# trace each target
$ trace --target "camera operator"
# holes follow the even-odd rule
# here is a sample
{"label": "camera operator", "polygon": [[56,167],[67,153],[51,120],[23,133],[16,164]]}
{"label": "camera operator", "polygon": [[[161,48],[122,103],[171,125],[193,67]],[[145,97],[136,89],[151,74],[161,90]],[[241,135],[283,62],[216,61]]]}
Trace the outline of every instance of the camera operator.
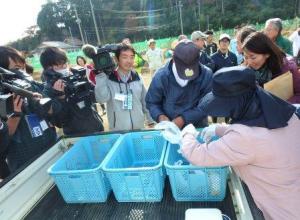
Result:
{"label": "camera operator", "polygon": [[8,131],[8,127],[6,123],[1,121],[1,118],[0,121],[0,182],[9,175],[9,170],[8,166],[6,162],[7,150],[9,138]]}
{"label": "camera operator", "polygon": [[14,114],[8,118],[7,122],[9,133],[9,141],[7,149],[7,161],[10,171],[12,172],[22,166],[27,162],[39,155],[54,144],[57,137],[55,129],[49,122],[50,114],[56,110],[54,103],[46,110],[39,104],[39,100],[41,99],[42,95],[38,93],[41,89],[25,71],[26,63],[20,52],[13,48],[1,46],[0,49],[0,67],[13,71],[17,70],[18,79],[26,79],[31,86],[30,89],[34,94],[33,98],[29,99],[14,95]]}
{"label": "camera operator", "polygon": [[146,116],[148,125],[152,126],[154,123],[146,107],[145,100],[146,90],[143,82],[140,76],[133,70],[134,64],[135,51],[131,45],[121,44],[115,52],[115,54],[118,64],[117,69],[108,75],[102,72],[96,76],[96,83],[95,90],[96,100],[100,103],[107,103],[107,112],[110,130],[128,130],[144,128],[144,121]]}
{"label": "camera operator", "polygon": [[40,58],[40,62],[44,69],[43,74],[43,78],[46,82],[46,84],[44,92],[51,98],[59,101],[63,107],[61,111],[55,115],[53,122],[57,127],[63,128],[64,134],[69,135],[75,135],[88,134],[103,131],[102,119],[94,108],[92,100],[93,100],[93,93],[88,92],[88,94],[84,97],[77,97],[76,93],[73,97],[67,97],[66,92],[67,87],[65,83],[62,79],[55,79],[58,73],[62,78],[68,76],[72,74],[69,70],[67,63],[68,59],[65,52],[61,49],[56,47],[47,47],[41,54]]}

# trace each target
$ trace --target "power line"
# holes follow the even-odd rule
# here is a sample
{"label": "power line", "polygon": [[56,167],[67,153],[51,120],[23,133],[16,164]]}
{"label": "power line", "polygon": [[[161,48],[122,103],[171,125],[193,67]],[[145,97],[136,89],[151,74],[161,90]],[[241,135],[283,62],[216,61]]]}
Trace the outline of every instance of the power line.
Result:
{"label": "power line", "polygon": [[[119,30],[123,31],[126,30],[132,31],[139,30],[148,30],[159,29],[157,28],[172,26],[178,24],[177,22],[173,22],[171,23],[160,25],[147,25],[141,26],[125,27],[107,27],[107,26],[102,29],[110,31],[115,32]],[[85,31],[94,32],[94,28],[90,27],[85,27]]]}
{"label": "power line", "polygon": [[[178,24],[177,22],[173,22],[171,23],[170,23],[162,25],[143,26],[139,26],[123,28],[119,27],[118,28],[112,27],[106,27],[105,29],[106,31],[115,32],[124,32],[129,31],[138,32],[143,31],[156,30],[173,26]],[[91,35],[95,36],[95,33],[94,29],[90,28],[91,29],[86,28],[85,31],[87,35]]]}
{"label": "power line", "polygon": [[174,8],[176,8],[176,6],[170,6],[172,7],[158,9],[152,10],[136,11],[126,11],[122,10],[122,11],[110,9],[96,8],[93,9],[95,10],[104,11],[120,14],[125,14],[140,13],[150,13],[162,11],[166,10],[170,10]]}

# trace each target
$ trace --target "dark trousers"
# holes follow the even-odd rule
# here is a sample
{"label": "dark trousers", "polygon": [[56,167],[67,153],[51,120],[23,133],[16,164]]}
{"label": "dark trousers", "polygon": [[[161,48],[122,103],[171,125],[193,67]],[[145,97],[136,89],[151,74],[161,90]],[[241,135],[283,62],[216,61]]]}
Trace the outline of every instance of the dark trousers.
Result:
{"label": "dark trousers", "polygon": [[0,179],[3,179],[9,176],[10,172],[7,164],[4,158],[3,160],[1,157],[0,164]]}
{"label": "dark trousers", "polygon": [[[219,117],[212,117],[212,119],[213,123],[217,123],[217,118]],[[225,117],[225,122],[228,123],[230,118],[229,117]]]}

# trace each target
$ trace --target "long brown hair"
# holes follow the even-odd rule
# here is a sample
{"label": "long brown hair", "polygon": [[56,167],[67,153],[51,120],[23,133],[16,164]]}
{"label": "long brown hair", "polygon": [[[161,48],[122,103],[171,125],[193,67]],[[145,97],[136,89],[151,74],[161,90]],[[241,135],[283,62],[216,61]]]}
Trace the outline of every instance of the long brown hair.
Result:
{"label": "long brown hair", "polygon": [[7,46],[0,46],[0,67],[7,69],[9,68],[10,61],[9,58],[15,62],[19,62],[20,63],[25,64],[25,59],[21,53],[17,50],[11,47]]}
{"label": "long brown hair", "polygon": [[285,54],[280,48],[269,39],[266,35],[261,32],[255,32],[251,34],[244,40],[242,47],[242,48],[254,53],[261,54],[269,54],[269,56],[266,61],[267,68],[271,71],[273,75],[276,74],[280,73],[283,65],[283,60],[286,55]]}

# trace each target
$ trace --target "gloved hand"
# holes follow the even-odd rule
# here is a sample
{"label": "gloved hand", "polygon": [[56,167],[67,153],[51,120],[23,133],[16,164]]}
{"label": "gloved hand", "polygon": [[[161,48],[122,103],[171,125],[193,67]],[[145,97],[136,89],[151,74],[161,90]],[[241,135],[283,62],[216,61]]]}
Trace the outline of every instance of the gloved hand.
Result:
{"label": "gloved hand", "polygon": [[211,140],[216,134],[215,132],[216,128],[216,124],[213,124],[209,125],[210,126],[204,128],[201,133],[200,136],[202,139],[203,140],[207,143],[209,143]]}
{"label": "gloved hand", "polygon": [[181,136],[183,139],[184,135],[186,135],[188,133],[192,135],[196,138],[199,134],[199,133],[196,129],[193,124],[188,124],[188,125],[184,127],[184,128],[181,132]]}
{"label": "gloved hand", "polygon": [[181,141],[180,129],[177,127],[175,123],[168,121],[162,121],[155,125],[154,129],[158,130],[162,130],[161,133],[164,138],[168,141],[173,144],[179,144]]}

